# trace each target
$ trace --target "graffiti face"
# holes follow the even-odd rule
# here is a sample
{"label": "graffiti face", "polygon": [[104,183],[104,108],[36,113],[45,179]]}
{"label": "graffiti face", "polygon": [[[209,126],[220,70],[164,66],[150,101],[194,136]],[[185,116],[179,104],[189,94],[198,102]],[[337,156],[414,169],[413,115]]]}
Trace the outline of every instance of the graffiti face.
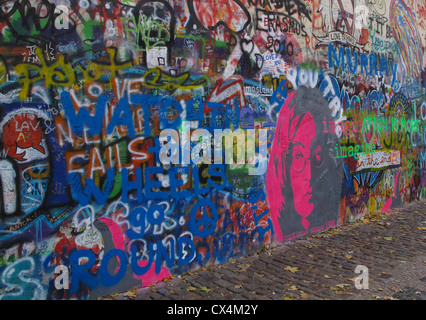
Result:
{"label": "graffiti face", "polygon": [[[140,7],[139,11],[140,19],[139,23],[145,27],[153,27],[157,34],[157,41],[162,38],[166,38],[165,34],[170,32],[168,31],[171,21],[171,13],[164,3],[156,2],[147,2]],[[164,32],[164,36],[162,35]]]}
{"label": "graffiti face", "polygon": [[292,158],[290,170],[290,175],[294,197],[294,203],[296,211],[303,217],[307,217],[313,210],[311,181],[312,175],[311,167],[312,163],[311,158],[311,146],[312,142],[315,137],[315,124],[310,113],[305,114],[306,120],[298,129],[295,135],[292,146],[291,145]]}
{"label": "graffiti face", "polygon": [[[27,149],[31,147],[37,150],[43,154],[45,153],[45,148],[41,145],[44,134],[39,124],[39,120],[32,114],[20,114],[15,116],[9,121],[5,125],[3,128],[3,139],[4,149],[7,151],[8,155],[17,160],[24,161],[26,153],[25,149]],[[24,151],[17,153],[18,148]]]}
{"label": "graffiti face", "polygon": [[158,45],[163,46],[170,43],[173,40],[174,18],[169,4],[163,1],[140,1],[133,10],[133,14],[135,17],[136,28],[139,39],[138,40],[139,46],[146,47],[150,47]]}
{"label": "graffiti face", "polygon": [[[4,197],[4,212],[9,216],[20,215],[20,211],[25,214],[29,214],[39,208],[42,204],[45,198],[49,182],[50,174],[49,153],[44,129],[44,120],[48,119],[42,113],[28,108],[23,110],[10,112],[3,120],[2,128],[2,153],[8,156],[8,160],[1,160],[4,164],[2,171],[4,182],[8,180],[7,190],[16,193],[13,197],[10,196]],[[19,191],[20,195],[15,195]]]}
{"label": "graffiti face", "polygon": [[[292,93],[281,109],[279,115],[276,133],[267,172],[267,184],[268,200],[270,204],[272,220],[278,239],[285,240],[297,231],[301,235],[309,233],[312,228],[320,228],[328,222],[336,220],[339,206],[338,201],[340,189],[338,188],[326,192],[322,186],[334,182],[341,169],[341,164],[330,156],[331,149],[337,141],[335,133],[330,134],[322,132],[322,120],[331,119],[331,111],[319,90],[300,86],[297,91]],[[324,201],[324,197],[330,201]]]}

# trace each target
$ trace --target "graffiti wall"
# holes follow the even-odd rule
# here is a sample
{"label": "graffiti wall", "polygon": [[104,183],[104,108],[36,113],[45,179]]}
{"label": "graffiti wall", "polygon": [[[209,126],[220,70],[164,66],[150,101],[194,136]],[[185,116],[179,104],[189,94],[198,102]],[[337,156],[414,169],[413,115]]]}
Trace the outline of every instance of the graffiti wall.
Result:
{"label": "graffiti wall", "polygon": [[426,59],[423,54],[426,43],[426,0],[79,0],[3,0],[0,7],[0,299],[91,299],[137,287],[146,287],[163,279],[253,253],[266,245],[297,239],[357,220],[372,212],[383,213],[424,196],[426,155]]}

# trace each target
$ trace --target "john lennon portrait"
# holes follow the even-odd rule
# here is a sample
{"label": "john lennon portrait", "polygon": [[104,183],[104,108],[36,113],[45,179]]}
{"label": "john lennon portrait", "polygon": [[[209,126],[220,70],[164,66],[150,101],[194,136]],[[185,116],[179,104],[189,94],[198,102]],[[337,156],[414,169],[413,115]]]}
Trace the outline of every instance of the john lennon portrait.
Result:
{"label": "john lennon portrait", "polygon": [[281,108],[278,117],[276,129],[267,170],[266,184],[271,217],[276,236],[279,241],[289,240],[298,236],[316,232],[338,224],[343,168],[342,159],[335,159],[334,146],[339,143],[337,135],[333,132],[323,132],[323,121],[333,121],[331,111],[326,100],[319,89],[301,86],[290,94]]}

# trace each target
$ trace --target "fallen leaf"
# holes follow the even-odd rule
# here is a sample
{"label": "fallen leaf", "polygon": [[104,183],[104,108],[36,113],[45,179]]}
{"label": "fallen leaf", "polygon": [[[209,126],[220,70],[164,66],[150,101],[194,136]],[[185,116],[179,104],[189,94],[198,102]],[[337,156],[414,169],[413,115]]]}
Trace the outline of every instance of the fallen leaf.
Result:
{"label": "fallen leaf", "polygon": [[391,237],[384,237],[382,238],[389,241],[393,240],[393,238]]}
{"label": "fallen leaf", "polygon": [[357,277],[353,277],[355,278],[345,278],[348,280],[354,282],[357,280]]}
{"label": "fallen leaf", "polygon": [[298,271],[298,267],[294,267],[286,266],[284,269],[284,270],[289,271],[293,273],[296,273]]}
{"label": "fallen leaf", "polygon": [[293,298],[289,297],[285,296],[287,297],[284,297],[284,300],[295,300]]}
{"label": "fallen leaf", "polygon": [[109,299],[113,299],[121,294],[111,294],[113,295],[108,295],[104,297],[98,297],[97,300]]}
{"label": "fallen leaf", "polygon": [[297,291],[297,287],[294,285],[290,287],[289,290],[292,291]]}
{"label": "fallen leaf", "polygon": [[345,255],[345,256],[347,259],[351,259],[353,257],[350,255]]}
{"label": "fallen leaf", "polygon": [[239,284],[238,284],[234,286],[235,289],[239,289],[243,288],[243,286]]}
{"label": "fallen leaf", "polygon": [[351,286],[348,284],[337,284],[336,287],[338,287],[342,289],[344,289],[345,286]]}
{"label": "fallen leaf", "polygon": [[426,227],[418,227],[419,230],[426,230]]}
{"label": "fallen leaf", "polygon": [[201,290],[208,293],[209,292],[213,290],[214,289],[210,289],[204,286],[200,287],[200,289]]}
{"label": "fallen leaf", "polygon": [[326,275],[324,275],[325,278],[330,279],[330,276]]}
{"label": "fallen leaf", "polygon": [[187,291],[196,291],[197,289],[195,287],[191,286],[190,285],[187,289]]}
{"label": "fallen leaf", "polygon": [[304,299],[308,299],[309,297],[309,295],[308,294],[303,292],[302,294],[301,292],[301,298]]}
{"label": "fallen leaf", "polygon": [[136,293],[134,292],[127,292],[123,295],[126,297],[130,299],[132,299],[136,298]]}
{"label": "fallen leaf", "polygon": [[264,277],[265,275],[257,273],[254,273],[259,277]]}

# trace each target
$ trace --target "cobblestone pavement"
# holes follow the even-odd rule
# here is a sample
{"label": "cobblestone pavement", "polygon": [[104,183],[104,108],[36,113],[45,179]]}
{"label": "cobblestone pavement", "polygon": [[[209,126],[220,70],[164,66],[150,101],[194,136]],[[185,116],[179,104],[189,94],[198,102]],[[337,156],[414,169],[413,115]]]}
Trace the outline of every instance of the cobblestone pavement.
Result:
{"label": "cobblestone pavement", "polygon": [[[303,299],[314,300],[326,299],[335,300],[426,300],[426,201],[416,201],[391,211],[384,215],[365,218],[355,223],[345,225],[308,238],[263,249],[252,255],[237,260],[231,259],[226,263],[205,268],[181,276],[177,276],[150,287],[135,289],[97,299],[124,300],[267,300]],[[367,276],[366,269],[355,272],[357,265],[362,265],[368,268],[369,281],[357,280],[356,277]],[[362,285],[365,289],[357,289],[355,284]]]}

